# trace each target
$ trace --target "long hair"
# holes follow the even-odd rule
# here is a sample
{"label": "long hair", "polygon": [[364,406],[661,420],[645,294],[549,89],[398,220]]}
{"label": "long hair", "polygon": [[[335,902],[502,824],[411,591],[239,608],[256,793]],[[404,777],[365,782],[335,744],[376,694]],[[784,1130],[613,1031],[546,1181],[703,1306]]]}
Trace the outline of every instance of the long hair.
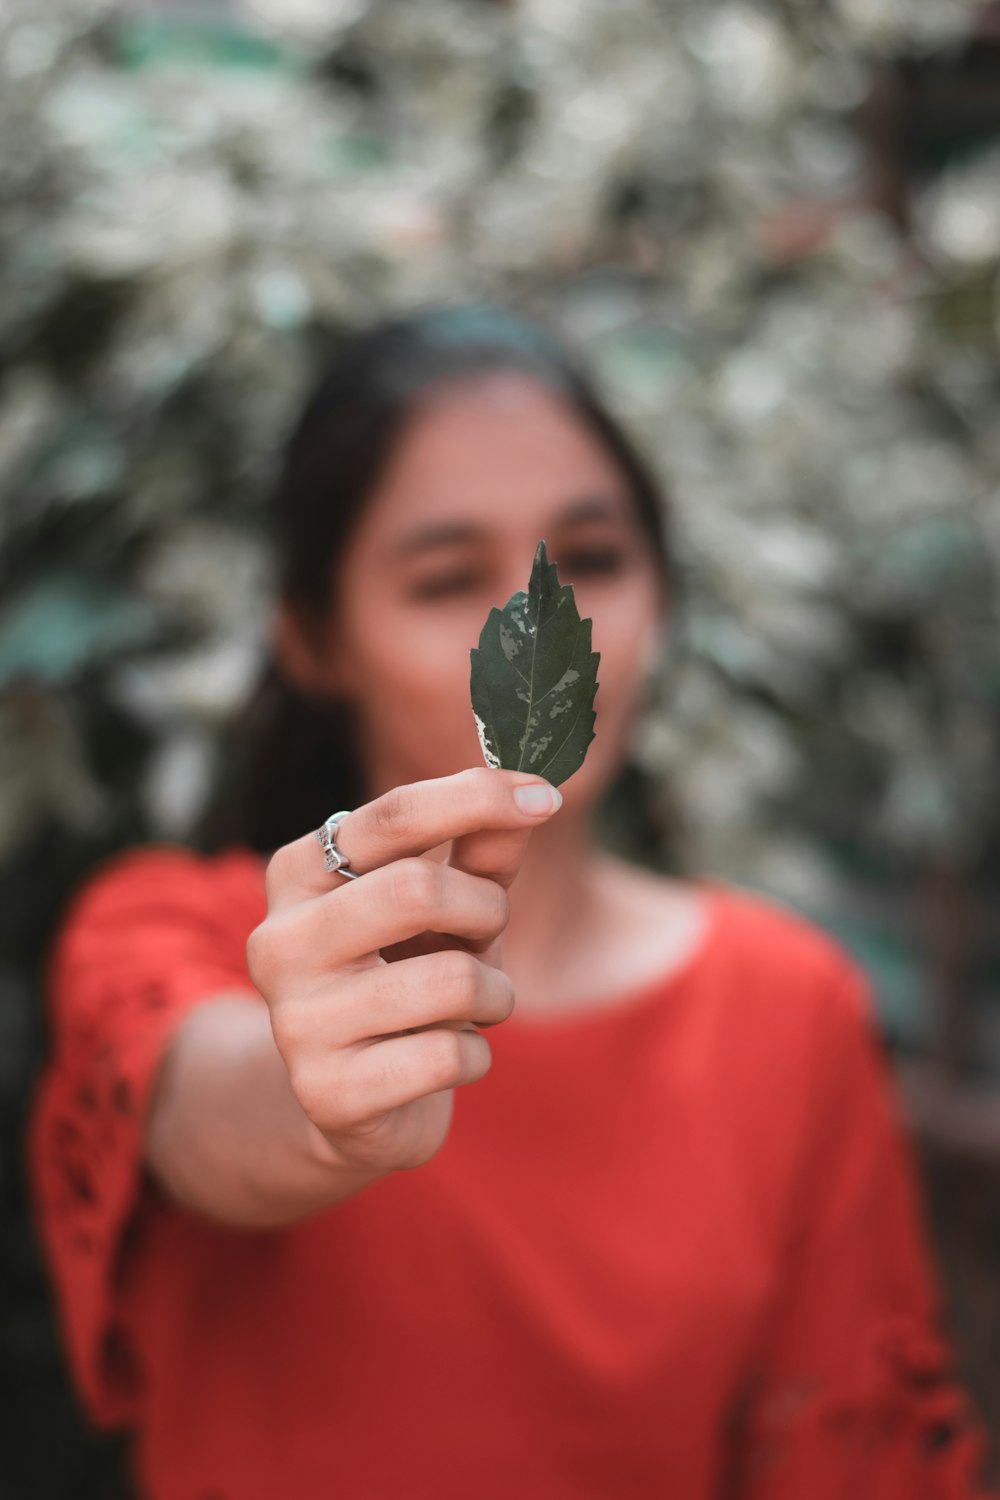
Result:
{"label": "long hair", "polygon": [[[676,573],[668,540],[668,508],[659,484],[578,363],[542,322],[493,303],[433,306],[386,319],[348,337],[331,354],[288,437],[271,497],[268,517],[276,549],[278,592],[304,621],[321,621],[333,604],[335,565],[373,492],[416,401],[432,387],[452,378],[504,371],[528,373],[559,394],[624,474],[671,605],[671,646],[676,634]],[[333,811],[369,800],[349,703],[308,699],[284,678],[272,654],[224,752],[225,774],[195,840],[205,848],[238,842],[266,854],[317,826]]]}

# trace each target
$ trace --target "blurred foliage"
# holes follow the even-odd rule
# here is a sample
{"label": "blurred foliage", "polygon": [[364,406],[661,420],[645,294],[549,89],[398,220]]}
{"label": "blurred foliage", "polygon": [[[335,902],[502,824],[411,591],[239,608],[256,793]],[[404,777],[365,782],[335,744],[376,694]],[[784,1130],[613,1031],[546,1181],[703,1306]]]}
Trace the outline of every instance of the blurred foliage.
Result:
{"label": "blurred foliage", "polygon": [[[914,183],[905,233],[866,186],[874,174],[858,119],[884,62],[954,52],[979,10],[958,0],[622,1],[530,0],[517,6],[454,0],[246,0],[176,12],[93,0],[5,0],[0,22],[0,860],[6,874],[0,957],[14,987],[66,891],[96,857],[134,839],[189,838],[222,765],[222,734],[247,696],[268,645],[270,566],[260,514],[277,447],[325,340],[389,309],[472,296],[509,297],[547,317],[581,350],[665,479],[672,498],[684,595],[682,657],[644,718],[635,762],[683,814],[679,863],[764,888],[820,915],[877,964],[899,1033],[921,1039],[912,956],[890,928],[853,930],[849,892],[859,882],[884,887],[935,861],[987,878],[1000,853],[1000,632],[1000,380],[1000,143],[947,155]],[[32,1009],[18,1055],[39,1055],[42,1021]],[[13,1070],[4,1108],[25,1083]],[[15,1201],[14,1166],[0,1186]]]}

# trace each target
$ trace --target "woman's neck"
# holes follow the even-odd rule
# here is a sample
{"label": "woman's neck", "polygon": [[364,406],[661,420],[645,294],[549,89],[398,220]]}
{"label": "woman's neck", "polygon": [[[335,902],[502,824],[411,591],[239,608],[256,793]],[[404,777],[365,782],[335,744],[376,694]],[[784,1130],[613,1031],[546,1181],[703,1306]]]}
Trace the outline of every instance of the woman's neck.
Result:
{"label": "woman's neck", "polygon": [[[604,913],[598,889],[609,858],[594,843],[586,817],[575,813],[564,817],[564,808],[549,822],[532,829],[518,872],[509,890],[510,916],[502,935],[503,966],[524,996],[561,994],[572,967],[586,966],[586,957],[601,941],[600,920]],[[448,857],[449,842],[428,851],[429,857],[443,861]]]}
{"label": "woman's neck", "polygon": [[600,857],[585,817],[575,812],[563,818],[558,812],[552,820],[532,831],[520,869],[510,888],[511,915],[502,937],[504,964],[516,981],[518,976],[531,979],[531,989],[565,975],[567,956],[576,953],[586,933],[592,932],[595,870]]}

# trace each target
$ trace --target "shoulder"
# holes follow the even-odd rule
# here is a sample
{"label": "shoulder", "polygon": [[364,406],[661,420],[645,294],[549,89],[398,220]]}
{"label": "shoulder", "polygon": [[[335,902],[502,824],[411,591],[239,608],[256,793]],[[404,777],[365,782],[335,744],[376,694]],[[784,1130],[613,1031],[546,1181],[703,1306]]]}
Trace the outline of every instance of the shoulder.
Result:
{"label": "shoulder", "polygon": [[850,986],[863,978],[863,971],[848,950],[819,922],[794,905],[768,893],[726,881],[707,881],[707,887],[719,906],[718,935],[724,958],[745,968],[745,972],[802,992],[805,988]]}
{"label": "shoulder", "polygon": [[868,978],[853,955],[817,921],[788,902],[770,894],[718,877],[677,879],[609,856],[603,861],[604,893],[621,930],[648,935],[650,941],[670,927],[698,934],[696,971],[701,981],[701,1005],[719,1007],[726,1024],[774,1027],[822,1024],[825,1017],[843,1015],[857,1022],[872,1008]]}
{"label": "shoulder", "polygon": [[708,881],[709,899],[715,904],[714,948],[711,958],[720,1010],[726,1025],[739,1033],[750,1053],[763,1049],[803,1061],[818,1054],[833,1062],[831,1050],[848,1049],[876,1033],[874,991],[868,975],[851,953],[814,919],[777,897],[729,882]]}
{"label": "shoulder", "polygon": [[641,908],[651,928],[660,927],[677,911],[690,912],[701,902],[702,918],[691,925],[704,929],[705,938],[702,953],[714,983],[739,994],[741,1007],[784,1006],[786,1001],[805,1003],[810,995],[831,990],[844,994],[850,1009],[867,983],[864,973],[850,952],[815,919],[774,895],[718,877],[680,880],[619,862],[609,866],[631,909]]}
{"label": "shoulder", "polygon": [[[630,931],[644,931],[652,943],[655,933],[683,926],[699,932],[692,962],[683,965],[692,1001],[692,1021],[717,1057],[734,1057],[741,1068],[764,1052],[768,1071],[776,1061],[796,1065],[835,1041],[873,1030],[874,999],[870,980],[853,955],[818,922],[794,906],[770,894],[717,877],[679,879],[617,861],[606,861],[607,888],[614,891],[618,926],[628,931],[629,912],[639,913]],[[697,901],[701,903],[701,919],[689,920]]]}
{"label": "shoulder", "polygon": [[863,1163],[869,1142],[888,1138],[899,1110],[887,1054],[879,1029],[873,984],[854,956],[812,918],[773,897],[734,885],[715,885],[718,921],[704,992],[704,1056],[712,1058],[712,1085],[735,1135],[760,1165],[756,1183],[765,1178],[782,1194],[804,1195],[823,1190],[832,1170],[844,1176]]}

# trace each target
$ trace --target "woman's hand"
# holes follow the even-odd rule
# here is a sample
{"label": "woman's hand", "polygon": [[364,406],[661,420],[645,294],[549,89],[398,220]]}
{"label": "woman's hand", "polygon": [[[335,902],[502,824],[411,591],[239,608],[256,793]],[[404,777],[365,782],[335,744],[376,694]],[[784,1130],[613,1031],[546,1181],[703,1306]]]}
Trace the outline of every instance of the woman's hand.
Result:
{"label": "woman's hand", "polygon": [[[479,767],[401,786],[354,810],[341,822],[337,843],[361,879],[327,873],[313,832],[278,849],[266,868],[267,917],[248,937],[247,956],[251,977],[269,1007],[272,1031],[297,1099],[333,1161],[377,1173],[418,1166],[434,1155],[447,1137],[456,1086],[483,1078],[492,1063],[489,1043],[477,1028],[499,1023],[513,1010],[514,990],[502,967],[501,934],[510,916],[508,888],[517,874],[532,827],[546,820],[562,798],[545,780],[516,771]],[[551,807],[522,811],[514,797],[518,787],[553,794]],[[453,842],[446,862],[421,857],[449,840]]]}

